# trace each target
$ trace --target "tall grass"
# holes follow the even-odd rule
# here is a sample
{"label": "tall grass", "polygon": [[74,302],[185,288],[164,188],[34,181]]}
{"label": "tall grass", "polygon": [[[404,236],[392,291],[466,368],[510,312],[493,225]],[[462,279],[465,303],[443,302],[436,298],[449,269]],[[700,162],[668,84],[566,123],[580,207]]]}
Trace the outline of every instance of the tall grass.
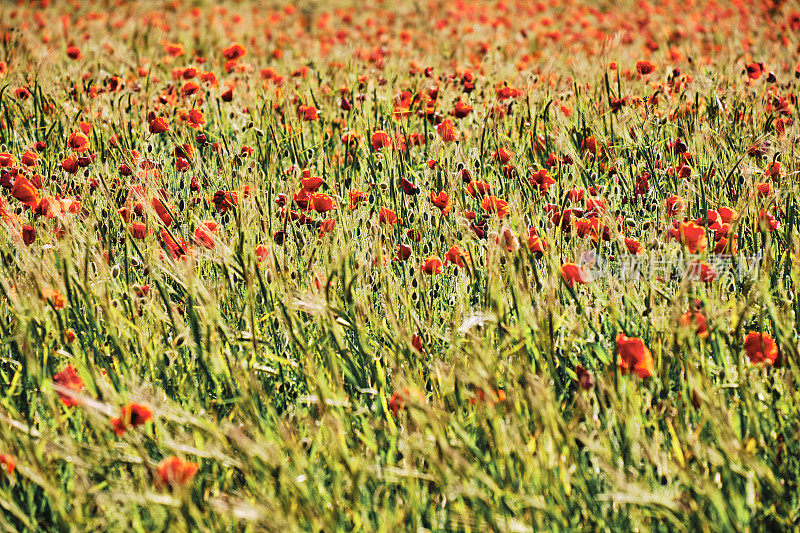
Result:
{"label": "tall grass", "polygon": [[[533,530],[545,529],[686,530],[790,529],[798,521],[798,397],[796,139],[796,79],[791,7],[744,6],[742,18],[726,6],[603,4],[595,17],[583,1],[546,8],[483,3],[301,4],[113,2],[34,4],[0,6],[0,58],[8,67],[0,79],[0,149],[15,159],[3,169],[4,231],[0,231],[0,452],[14,459],[14,473],[0,472],[0,523],[6,530]],[[754,276],[702,282],[677,274],[688,250],[670,234],[674,220],[698,219],[725,205],[738,211],[735,261],[759,255]],[[586,283],[567,284],[559,269],[591,249],[616,273],[628,257],[624,237],[638,240],[651,258],[669,261],[675,272],[626,280],[612,273]],[[610,238],[583,237],[552,222],[552,209],[587,209],[568,198],[573,187],[610,205],[599,217]],[[24,173],[41,175],[39,195],[80,200],[79,211],[36,215],[11,189]],[[459,131],[457,142],[443,142],[425,108],[413,101],[409,118],[394,120],[397,93],[426,94],[439,87],[433,107]],[[641,339],[653,355],[653,377],[624,373],[616,339],[620,334]],[[321,215],[293,204],[305,169],[326,181],[318,191],[334,198],[336,209]],[[465,192],[462,168],[489,184],[511,210],[502,220]],[[750,330],[770,334],[780,351],[774,364],[750,364],[744,342]],[[110,421],[129,403],[147,405],[152,419],[117,436]],[[161,481],[158,464],[172,455],[199,465],[186,484]],[[215,72],[219,84],[199,81],[196,94],[182,97],[173,68]],[[428,256],[444,257],[455,244],[469,257],[461,268],[446,260],[441,275],[422,272]],[[371,136],[378,130],[407,136],[408,150],[371,148]],[[52,379],[71,364],[86,386],[77,395]],[[194,242],[195,230],[210,219],[220,224],[212,250]],[[688,309],[700,309],[708,324],[707,338],[680,323]],[[86,153],[76,153],[67,141],[82,121],[91,125]],[[235,42],[248,49],[227,74],[222,50]],[[445,216],[429,199],[429,191],[447,191],[455,207]],[[174,148],[186,142],[194,151],[186,170],[177,170]],[[556,182],[545,193],[527,177],[545,167]],[[97,155],[74,174],[61,168],[66,157]],[[31,171],[18,161],[39,141],[47,141]],[[749,82],[743,66],[760,60],[767,65],[760,79]],[[463,120],[448,115],[459,98],[474,108]],[[168,226],[149,202],[162,197],[173,220]],[[193,108],[207,121],[195,130],[180,117]],[[170,130],[157,135],[147,131],[154,116],[166,118]],[[666,206],[671,195],[683,197],[684,211],[671,217]],[[636,74],[636,61],[649,58],[657,67],[650,76]],[[320,119],[301,121],[299,104],[321,109]],[[529,227],[548,245],[543,252],[528,248]],[[700,258],[712,261],[715,231],[703,223],[710,245]],[[395,210],[402,223],[380,222],[380,208]],[[26,223],[37,230],[34,243],[24,244],[20,230]],[[236,201],[219,210],[219,192],[235,192]],[[145,222],[148,236],[134,239],[128,226]],[[505,83],[521,92],[502,100],[496,88]],[[364,191],[365,201],[350,209],[350,190]],[[474,92],[465,92],[463,70],[474,72]],[[184,44],[185,55],[170,57],[167,42]],[[513,153],[508,168],[493,155],[501,148]],[[290,208],[313,219],[308,225],[285,215]],[[421,189],[418,196],[403,193],[403,177]],[[165,243],[185,239],[175,260]],[[356,147],[341,141],[350,130],[360,137]],[[781,223],[770,232],[761,208]],[[789,98],[788,115],[778,110],[777,97]],[[411,146],[410,134],[424,134],[424,146]],[[400,244],[411,247],[410,259],[397,258]],[[764,174],[775,160],[782,164],[778,176]],[[772,183],[772,195],[759,194],[758,183]],[[73,44],[82,55],[73,61],[64,51]],[[617,113],[609,108],[612,98],[626,101]],[[636,195],[645,171],[650,189]],[[65,302],[41,296],[53,288]],[[682,162],[677,138],[692,158]],[[283,81],[261,75],[270,66]],[[602,146],[592,157],[589,138]]]}

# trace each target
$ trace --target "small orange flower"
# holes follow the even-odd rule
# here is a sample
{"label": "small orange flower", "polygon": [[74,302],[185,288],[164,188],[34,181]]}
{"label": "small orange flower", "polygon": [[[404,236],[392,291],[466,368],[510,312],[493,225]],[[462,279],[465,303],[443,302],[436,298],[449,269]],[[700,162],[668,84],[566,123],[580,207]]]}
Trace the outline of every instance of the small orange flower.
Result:
{"label": "small orange flower", "polygon": [[492,213],[497,214],[498,217],[502,219],[509,213],[508,203],[506,201],[494,196],[485,196],[481,202],[481,207],[488,213]]}
{"label": "small orange flower", "polygon": [[622,374],[635,373],[641,378],[653,377],[654,362],[650,351],[641,339],[633,337],[628,337],[619,333],[616,340],[619,357],[619,366]]}
{"label": "small orange flower", "polygon": [[4,467],[9,475],[13,475],[15,468],[15,462],[14,458],[10,455],[6,454],[0,454],[0,465]]}
{"label": "small orange flower", "polygon": [[680,325],[686,328],[691,328],[696,332],[697,337],[705,339],[709,336],[705,316],[699,311],[693,311],[689,310],[680,317],[679,321]]}
{"label": "small orange flower", "polygon": [[322,193],[317,193],[312,196],[314,210],[321,213],[329,211],[335,208],[335,203],[332,197],[326,194]]}
{"label": "small orange flower", "polygon": [[131,403],[122,407],[120,416],[116,418],[111,418],[111,423],[117,435],[121,435],[129,428],[133,428],[144,424],[152,418],[153,414],[149,407],[136,403]]}
{"label": "small orange flower", "polygon": [[643,60],[641,61],[637,61],[636,65],[636,69],[639,74],[643,75],[647,75],[651,73],[656,69],[656,65],[649,61]]}
{"label": "small orange flower", "polygon": [[436,127],[436,130],[441,139],[446,143],[448,143],[456,140],[458,136],[458,132],[454,127],[449,119],[446,119]]}
{"label": "small orange flower", "polygon": [[255,249],[256,258],[258,262],[262,262],[268,258],[269,252],[268,248],[262,244],[259,244]]}
{"label": "small orange flower", "polygon": [[58,390],[56,391],[63,404],[68,407],[78,405],[79,402],[72,393],[79,393],[85,386],[83,381],[70,363],[66,368],[54,375],[53,382],[66,390]]}
{"label": "small orange flower", "polygon": [[160,134],[166,132],[169,128],[169,124],[165,118],[161,117],[156,117],[151,121],[149,125],[149,129],[150,133],[156,134]]}
{"label": "small orange flower", "polygon": [[60,310],[64,307],[66,303],[66,299],[61,293],[56,290],[49,287],[45,287],[42,291],[42,295],[43,299],[50,302],[56,310]]}
{"label": "small orange flower", "polygon": [[198,470],[198,465],[193,462],[184,460],[176,456],[172,456],[162,460],[157,466],[157,470],[161,483],[168,486],[173,486],[184,485],[192,479]]}
{"label": "small orange flower", "polygon": [[454,264],[457,268],[464,268],[466,264],[470,262],[469,256],[466,250],[454,244],[447,252],[445,256],[445,263],[450,263]]}
{"label": "small orange flower", "polygon": [[374,151],[381,151],[383,148],[392,146],[392,140],[390,136],[386,132],[382,131],[375,131],[371,138],[371,145]]}
{"label": "small orange flower", "polygon": [[585,269],[580,266],[573,263],[566,263],[561,266],[561,275],[570,287],[573,287],[575,283],[584,284],[588,283],[592,281],[591,276]]}
{"label": "small orange flower", "polygon": [[441,210],[442,215],[447,215],[452,209],[453,204],[452,200],[448,194],[444,191],[440,191],[437,195],[434,191],[430,191],[430,199],[433,204]]}
{"label": "small orange flower", "polygon": [[676,228],[671,231],[673,237],[679,242],[684,244],[690,253],[699,253],[705,250],[708,245],[708,241],[705,229],[694,222],[681,222]]}
{"label": "small orange flower", "polygon": [[778,348],[773,338],[767,333],[760,334],[754,331],[750,331],[746,337],[744,345],[746,353],[752,364],[765,363],[769,365],[774,364],[778,354]]}
{"label": "small orange flower", "polygon": [[429,257],[428,257],[424,264],[421,268],[421,271],[429,275],[441,274],[443,271],[443,264],[441,260],[438,256],[434,255]]}

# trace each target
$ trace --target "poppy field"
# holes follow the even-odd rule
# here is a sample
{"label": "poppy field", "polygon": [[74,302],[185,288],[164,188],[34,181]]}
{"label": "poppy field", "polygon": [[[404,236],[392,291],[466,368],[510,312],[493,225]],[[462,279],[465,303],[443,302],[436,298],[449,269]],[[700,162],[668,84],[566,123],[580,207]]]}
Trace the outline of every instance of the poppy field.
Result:
{"label": "poppy field", "polygon": [[460,0],[211,2],[203,0],[37,1],[0,3],[0,527],[7,531],[292,531],[785,530],[800,525],[800,294],[798,94],[800,90],[800,4],[778,0],[556,1]]}

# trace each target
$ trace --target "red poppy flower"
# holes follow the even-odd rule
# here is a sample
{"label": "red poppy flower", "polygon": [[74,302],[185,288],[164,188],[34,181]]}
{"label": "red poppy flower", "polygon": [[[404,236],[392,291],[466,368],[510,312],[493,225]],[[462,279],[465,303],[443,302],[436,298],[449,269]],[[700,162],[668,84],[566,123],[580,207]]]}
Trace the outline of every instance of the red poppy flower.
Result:
{"label": "red poppy flower", "polygon": [[457,131],[452,124],[449,119],[446,119],[436,127],[436,130],[441,139],[446,143],[448,143],[456,140],[458,136],[458,132]]}
{"label": "red poppy flower", "polygon": [[582,267],[574,263],[564,263],[561,267],[561,274],[563,278],[570,287],[574,287],[575,283],[582,284],[588,283],[592,281],[591,275]]}
{"label": "red poppy flower", "polygon": [[313,206],[314,210],[321,213],[329,211],[335,208],[335,203],[332,197],[326,194],[322,193],[317,193],[312,196]]}
{"label": "red poppy flower", "polygon": [[12,189],[12,196],[24,204],[33,209],[38,205],[39,201],[38,189],[25,177],[21,175],[18,175],[14,182],[14,185]]}
{"label": "red poppy flower", "polygon": [[15,462],[14,458],[10,455],[6,454],[0,454],[0,465],[4,467],[9,475],[13,475],[15,468]]}
{"label": "red poppy flower", "polygon": [[539,237],[537,229],[533,227],[528,228],[527,242],[529,250],[533,253],[542,253],[547,250],[547,243]]}
{"label": "red poppy flower", "polygon": [[752,80],[756,80],[760,78],[763,68],[763,66],[759,63],[751,63],[745,66],[748,78]]}
{"label": "red poppy flower", "polygon": [[117,435],[121,435],[129,428],[134,428],[145,423],[152,418],[153,414],[150,408],[142,404],[135,403],[131,403],[121,407],[121,412],[119,417],[111,419],[111,423]]}
{"label": "red poppy flower", "polygon": [[653,377],[654,368],[653,355],[641,339],[633,337],[628,337],[622,334],[618,334],[616,341],[619,358],[619,366],[622,374],[635,373],[641,378]]}
{"label": "red poppy flower", "polygon": [[445,264],[450,263],[454,264],[457,268],[464,268],[465,266],[470,260],[468,252],[464,249],[456,245],[450,247],[445,256]]}
{"label": "red poppy flower", "polygon": [[398,253],[394,260],[397,261],[405,261],[409,259],[412,254],[412,250],[411,247],[405,244],[400,244],[398,249]]}
{"label": "red poppy flower", "polygon": [[308,122],[316,120],[319,118],[319,110],[312,106],[300,105],[297,110],[298,117],[302,120]]}
{"label": "red poppy flower", "polygon": [[324,184],[325,180],[317,176],[312,176],[309,170],[304,170],[301,176],[301,185],[303,189],[310,193],[317,192],[315,191]]}
{"label": "red poppy flower", "polygon": [[157,466],[157,470],[161,483],[168,486],[173,486],[184,485],[191,480],[198,470],[198,466],[195,462],[186,461],[176,456],[172,456],[162,460]]}
{"label": "red poppy flower", "polygon": [[371,145],[374,151],[380,151],[384,148],[392,146],[392,139],[386,132],[382,131],[376,131],[372,134],[371,141]]}
{"label": "red poppy flower", "polygon": [[193,109],[188,112],[187,117],[187,125],[193,129],[197,129],[206,122],[204,116],[200,110]]}
{"label": "red poppy flower", "polygon": [[396,212],[385,207],[381,207],[379,210],[379,222],[393,225],[400,223],[400,219],[398,219]]}
{"label": "red poppy flower", "polygon": [[42,288],[42,298],[47,301],[51,303],[56,310],[60,310],[65,306],[66,302],[65,297],[61,293],[54,289],[49,287]]}
{"label": "red poppy flower", "polygon": [[506,201],[494,196],[485,196],[481,202],[481,207],[488,213],[492,213],[497,214],[498,217],[502,219],[509,213],[508,203]]}
{"label": "red poppy flower", "polygon": [[425,402],[425,397],[421,392],[415,389],[403,388],[394,392],[388,401],[388,405],[394,416],[397,416],[399,412],[405,408],[407,404],[412,402],[423,403]]}
{"label": "red poppy flower", "polygon": [[58,390],[56,391],[63,404],[68,407],[78,405],[79,401],[72,393],[79,393],[85,386],[83,381],[71,364],[53,376],[53,382],[62,388],[68,390]]}
{"label": "red poppy flower", "polygon": [[679,242],[683,243],[690,253],[699,253],[705,250],[708,245],[708,240],[706,236],[706,230],[692,221],[688,222],[682,222],[675,228],[671,232],[672,236]]}
{"label": "red poppy flower", "polygon": [[36,166],[39,156],[34,152],[30,151],[26,151],[23,155],[21,159],[22,164],[26,166],[31,167]]}
{"label": "red poppy flower", "polygon": [[746,337],[744,345],[746,353],[752,364],[765,363],[769,365],[774,364],[778,354],[778,350],[777,345],[772,337],[766,333],[760,334],[754,331],[750,331]]}
{"label": "red poppy flower", "polygon": [[459,100],[455,105],[453,111],[450,113],[457,118],[464,118],[469,115],[472,110],[472,106],[469,105]]}
{"label": "red poppy flower", "polygon": [[425,262],[421,268],[421,271],[429,275],[434,275],[443,273],[443,264],[441,260],[438,256],[433,255],[427,258]]}
{"label": "red poppy flower", "polygon": [[360,190],[354,189],[349,192],[349,196],[350,200],[349,205],[349,209],[352,211],[357,207],[359,203],[367,201],[366,194]]}
{"label": "red poppy flower", "polygon": [[269,251],[267,247],[261,244],[259,244],[254,251],[256,258],[258,262],[262,262],[267,259],[268,255],[269,255]]}
{"label": "red poppy flower", "polygon": [[441,210],[442,215],[447,215],[452,209],[452,200],[448,194],[444,191],[440,191],[437,196],[434,191],[430,191],[430,199],[433,204]]}
{"label": "red poppy flower", "polygon": [[684,327],[693,329],[698,338],[707,338],[709,335],[705,316],[699,311],[692,311],[690,310],[680,316],[679,321],[680,325]]}
{"label": "red poppy flower", "polygon": [[214,238],[212,233],[207,230],[205,226],[201,226],[195,229],[194,236],[194,242],[201,246],[210,250],[213,250],[215,247],[215,243]]}
{"label": "red poppy flower", "polygon": [[465,193],[475,198],[484,196],[491,193],[492,187],[490,184],[484,181],[477,181],[475,182],[469,182]]}
{"label": "red poppy flower", "polygon": [[23,225],[21,232],[22,237],[23,241],[26,245],[31,245],[35,241],[36,237],[36,229],[29,225]]}
{"label": "red poppy flower", "polygon": [[771,232],[775,231],[780,225],[780,223],[775,216],[768,212],[762,208],[759,213],[759,220],[758,218],[759,227],[763,230],[767,230]]}
{"label": "red poppy flower", "polygon": [[684,210],[685,204],[683,198],[679,196],[675,195],[670,195],[666,200],[666,208],[668,217],[672,217],[677,215]]}
{"label": "red poppy flower", "polygon": [[160,134],[168,131],[169,127],[167,120],[162,117],[156,117],[151,121],[149,125],[149,129],[150,133],[156,134]]}
{"label": "red poppy flower", "polygon": [[636,62],[636,68],[637,72],[641,75],[648,75],[654,71],[657,66],[650,61],[642,60]]}
{"label": "red poppy flower", "polygon": [[222,50],[223,55],[228,61],[236,60],[246,55],[246,48],[240,44],[234,44]]}
{"label": "red poppy flower", "polygon": [[532,172],[529,178],[531,184],[537,186],[542,194],[546,193],[550,186],[556,183],[556,182],[549,173],[547,169],[545,168]]}
{"label": "red poppy flower", "polygon": [[149,232],[146,224],[137,221],[132,223],[129,228],[129,231],[134,238],[138,239],[142,239],[146,238]]}
{"label": "red poppy flower", "polygon": [[415,350],[420,353],[424,353],[424,348],[422,339],[419,335],[415,334],[412,337],[412,345]]}
{"label": "red poppy flower", "polygon": [[151,205],[163,223],[167,227],[171,226],[173,221],[172,217],[169,211],[165,205],[160,199],[156,197],[151,197]]}
{"label": "red poppy flower", "polygon": [[721,218],[724,223],[731,223],[739,218],[739,214],[735,210],[729,207],[720,207],[717,211]]}
{"label": "red poppy flower", "polygon": [[631,254],[640,254],[644,252],[644,249],[640,242],[634,239],[625,238],[624,242],[627,249]]}

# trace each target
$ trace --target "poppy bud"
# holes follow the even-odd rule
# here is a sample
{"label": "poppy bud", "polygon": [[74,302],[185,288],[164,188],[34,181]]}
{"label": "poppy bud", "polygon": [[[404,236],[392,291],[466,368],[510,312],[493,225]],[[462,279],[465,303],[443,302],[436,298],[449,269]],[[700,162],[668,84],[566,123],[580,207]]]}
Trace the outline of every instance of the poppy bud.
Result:
{"label": "poppy bud", "polygon": [[22,234],[23,242],[27,245],[31,245],[35,241],[36,237],[36,229],[29,225],[24,225],[22,228]]}

